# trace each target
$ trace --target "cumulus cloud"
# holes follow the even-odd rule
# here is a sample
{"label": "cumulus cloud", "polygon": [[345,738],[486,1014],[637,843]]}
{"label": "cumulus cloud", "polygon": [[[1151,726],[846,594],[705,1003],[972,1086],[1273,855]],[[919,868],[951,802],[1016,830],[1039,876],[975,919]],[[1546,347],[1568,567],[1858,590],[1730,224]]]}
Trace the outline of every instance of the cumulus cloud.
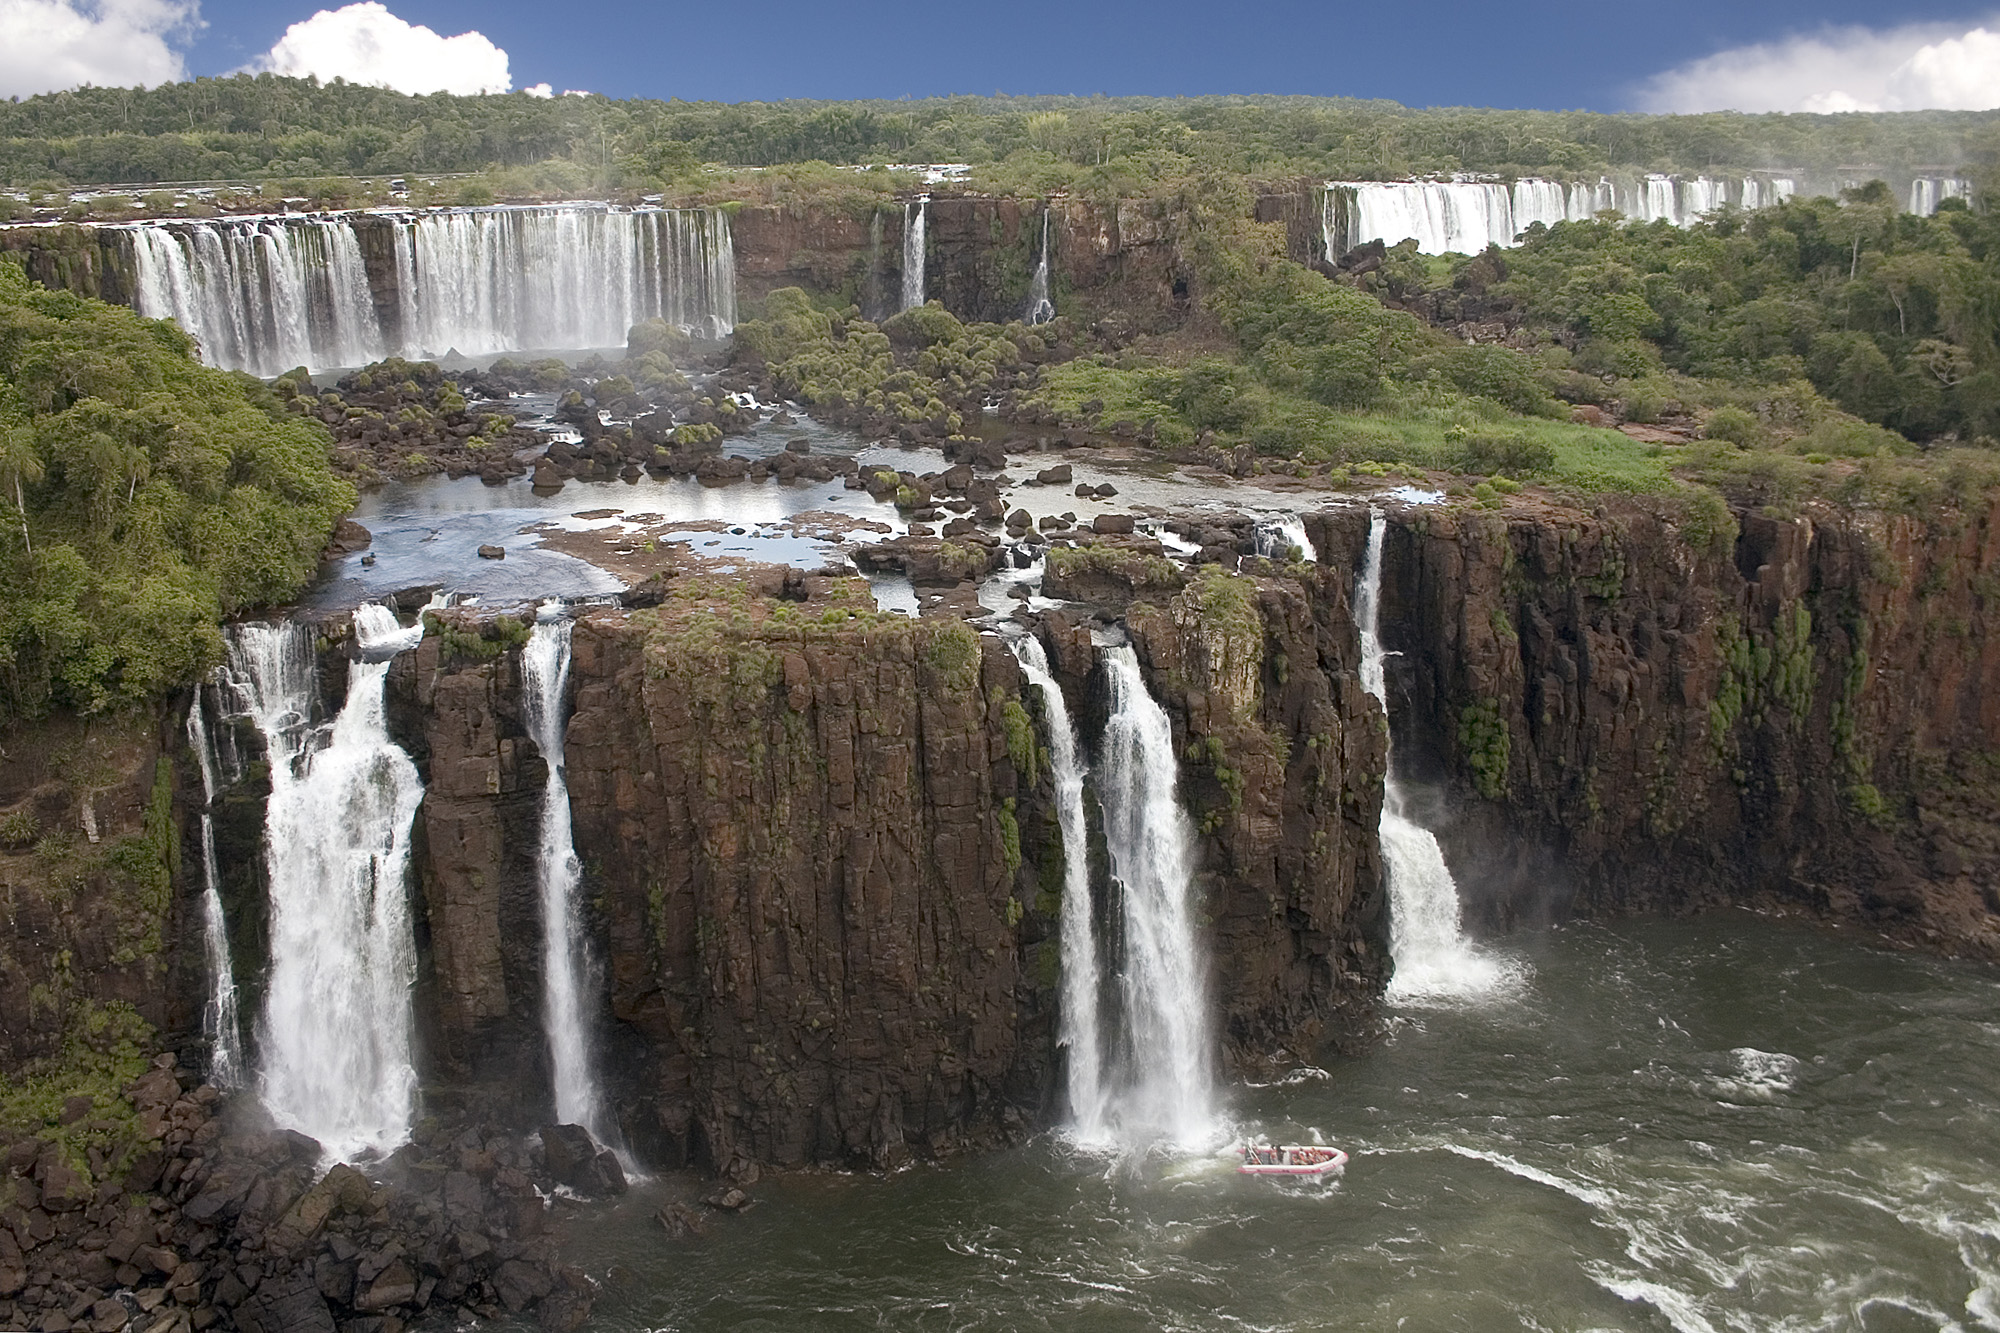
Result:
{"label": "cumulus cloud", "polygon": [[530,85],[521,90],[530,97],[541,99],[551,99],[555,96],[551,84],[547,82]]}
{"label": "cumulus cloud", "polygon": [[24,96],[87,84],[102,86],[149,86],[186,77],[180,46],[201,27],[196,0],[0,0],[0,96]]}
{"label": "cumulus cloud", "polygon": [[1937,109],[1986,110],[2000,105],[2000,20],[1986,26],[1911,25],[1890,29],[1843,28],[1726,50],[1654,76],[1639,87],[1638,105],[1648,111],[1689,113],[1710,110],[1832,112]]}
{"label": "cumulus cloud", "polygon": [[290,76],[315,76],[325,83],[337,77],[349,82],[381,86],[412,94],[444,92],[459,94],[504,93],[512,87],[507,53],[476,30],[445,38],[425,26],[409,24],[373,0],[322,11],[292,26],[255,67]]}

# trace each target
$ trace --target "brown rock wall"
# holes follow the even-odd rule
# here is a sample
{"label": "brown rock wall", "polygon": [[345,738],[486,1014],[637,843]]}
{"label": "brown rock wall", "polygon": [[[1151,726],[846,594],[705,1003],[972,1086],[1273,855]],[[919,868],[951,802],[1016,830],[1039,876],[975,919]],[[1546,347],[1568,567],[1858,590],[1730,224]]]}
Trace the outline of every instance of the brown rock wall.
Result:
{"label": "brown rock wall", "polygon": [[2000,662],[1993,603],[2000,513],[1914,517],[1817,511],[1794,517],[1741,512],[1736,536],[1705,545],[1687,541],[1675,513],[1635,502],[1584,512],[1411,511],[1398,517],[1388,543],[1384,638],[1404,655],[1391,663],[1397,734],[1413,767],[1454,794],[1443,837],[1479,910],[1498,923],[1566,911],[1684,910],[1731,903],[1764,903],[1864,924],[1936,949],[2000,956],[2000,934],[1987,904],[2000,869],[2000,842],[1989,830],[2000,803],[1990,756],[2000,749]]}

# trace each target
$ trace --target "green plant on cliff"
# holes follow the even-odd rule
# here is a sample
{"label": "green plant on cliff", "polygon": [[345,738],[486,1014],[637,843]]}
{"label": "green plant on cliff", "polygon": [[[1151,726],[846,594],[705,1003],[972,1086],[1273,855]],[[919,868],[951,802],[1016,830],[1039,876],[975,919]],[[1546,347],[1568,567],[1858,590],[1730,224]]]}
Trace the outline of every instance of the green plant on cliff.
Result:
{"label": "green plant on cliff", "polygon": [[1031,788],[1037,784],[1040,748],[1033,722],[1020,699],[1002,694],[996,687],[992,701],[998,706],[1006,739],[1009,756],[1023,784]]}
{"label": "green plant on cliff", "polygon": [[288,599],[310,575],[335,518],[353,504],[354,492],[328,466],[329,437],[322,426],[282,412],[275,397],[255,382],[199,365],[187,336],[165,321],[144,321],[123,307],[31,287],[13,265],[0,262],[0,465],[12,514],[0,527],[0,721],[64,708],[87,714],[138,704],[194,679],[222,658],[218,621],[231,611]]}
{"label": "green plant on cliff", "polygon": [[476,662],[488,661],[524,646],[530,637],[531,626],[517,617],[502,614],[487,622],[468,625],[456,619],[448,619],[433,612],[424,612],[423,619],[425,633],[439,639],[441,659]]}
{"label": "green plant on cliff", "polygon": [[[30,1061],[0,1083],[0,1138],[31,1137],[53,1144],[64,1163],[88,1182],[118,1176],[144,1141],[135,1109],[125,1089],[149,1067],[146,1053],[157,1047],[154,1031],[127,1003],[65,998],[62,1047],[55,1054]],[[89,1099],[89,1112],[64,1124],[66,1103],[77,1096]]]}
{"label": "green plant on cliff", "polygon": [[[1009,797],[1003,800],[996,812],[996,818],[1001,834],[1003,855],[1008,874],[1013,875],[1019,871],[1023,858],[1016,798]],[[1010,898],[1013,914],[1008,923],[1010,927],[1018,923],[1019,902]]]}
{"label": "green plant on cliff", "polygon": [[1511,738],[1497,699],[1486,698],[1469,703],[1460,711],[1458,735],[1460,749],[1477,790],[1488,799],[1499,799],[1505,792],[1511,752]]}
{"label": "green plant on cliff", "polygon": [[925,650],[925,661],[942,679],[948,688],[961,692],[972,689],[978,682],[980,649],[977,632],[959,620],[936,625],[931,631],[929,644]]}

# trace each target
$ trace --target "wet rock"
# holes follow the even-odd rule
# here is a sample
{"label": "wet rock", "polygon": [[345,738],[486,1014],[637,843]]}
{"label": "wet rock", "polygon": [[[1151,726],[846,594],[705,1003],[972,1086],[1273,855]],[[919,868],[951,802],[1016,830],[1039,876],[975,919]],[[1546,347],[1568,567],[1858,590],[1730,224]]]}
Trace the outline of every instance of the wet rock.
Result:
{"label": "wet rock", "polygon": [[521,1259],[510,1259],[500,1265],[493,1274],[490,1281],[495,1293],[510,1313],[519,1313],[551,1293],[555,1284],[549,1274],[541,1267]]}
{"label": "wet rock", "polygon": [[492,560],[504,560],[506,556],[506,549],[503,545],[483,544],[478,547],[477,553],[480,558]]}
{"label": "wet rock", "polygon": [[305,1273],[293,1271],[266,1279],[234,1309],[235,1326],[244,1333],[336,1333],[336,1325],[321,1291]]}
{"label": "wet rock", "polygon": [[1092,530],[1099,535],[1114,535],[1133,534],[1136,525],[1134,517],[1128,514],[1102,514],[1093,519]]}
{"label": "wet rock", "polygon": [[1045,485],[1069,485],[1073,477],[1073,470],[1070,464],[1064,463],[1040,470],[1035,477],[1037,483]]}
{"label": "wet rock", "polygon": [[672,1239],[680,1239],[704,1231],[706,1222],[698,1211],[683,1201],[675,1200],[655,1211],[654,1218]]}

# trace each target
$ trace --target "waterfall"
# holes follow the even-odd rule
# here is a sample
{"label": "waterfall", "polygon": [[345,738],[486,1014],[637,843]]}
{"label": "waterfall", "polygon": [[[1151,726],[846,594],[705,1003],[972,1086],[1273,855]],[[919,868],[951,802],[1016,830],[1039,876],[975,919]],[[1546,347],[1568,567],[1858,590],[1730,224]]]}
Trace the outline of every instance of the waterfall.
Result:
{"label": "waterfall", "polygon": [[[1490,957],[1463,936],[1457,887],[1434,835],[1410,816],[1406,795],[1397,780],[1392,750],[1387,768],[1379,835],[1390,896],[1393,973],[1387,996],[1392,1003],[1415,1006],[1457,1002],[1487,996],[1516,985],[1523,975],[1520,965]],[[1382,554],[1387,521],[1378,510],[1372,514],[1365,563],[1354,601],[1362,654],[1361,679],[1364,689],[1387,708],[1385,658],[1379,632]]]}
{"label": "waterfall", "polygon": [[901,309],[907,310],[925,305],[926,228],[929,196],[925,194],[905,205],[901,299]]}
{"label": "waterfall", "polygon": [[464,209],[418,215],[394,231],[398,272],[413,275],[405,290],[402,341],[407,356],[476,355],[527,349],[571,349],[622,346],[632,325],[655,316],[704,337],[726,337],[735,324],[734,255],[727,215],[719,210],[617,210],[598,207]]}
{"label": "waterfall", "polygon": [[1261,557],[1289,561],[1293,550],[1298,550],[1300,561],[1317,564],[1318,556],[1301,520],[1296,515],[1286,515],[1278,518],[1261,521],[1256,525],[1255,536],[1257,554]]}
{"label": "waterfall", "polygon": [[1192,896],[1192,830],[1177,797],[1178,765],[1168,716],[1147,690],[1133,648],[1117,645],[1104,654],[1111,704],[1096,770],[1112,874],[1122,897],[1125,949],[1120,987],[1129,1042],[1127,1081],[1111,1110],[1125,1139],[1150,1133],[1190,1146],[1208,1139],[1213,1129],[1211,1043],[1204,964],[1194,936]]}
{"label": "waterfall", "polygon": [[346,218],[252,219],[140,224],[123,229],[132,239],[135,307],[142,316],[173,319],[195,338],[209,363],[269,377],[297,366],[349,366],[377,356],[381,338],[358,240]]}
{"label": "waterfall", "polygon": [[1050,277],[1050,215],[1053,209],[1045,208],[1042,222],[1040,256],[1030,282],[1025,322],[1031,326],[1048,322],[1055,317],[1055,309],[1051,298]]}
{"label": "waterfall", "polygon": [[384,692],[392,658],[421,640],[422,628],[404,629],[387,607],[366,604],[355,611],[354,632],[361,659],[350,664],[346,702],[331,724],[315,727],[310,720],[317,690],[311,628],[293,623],[243,626],[232,634],[229,667],[244,707],[267,742],[271,782],[266,828],[271,960],[260,1037],[261,1092],[275,1120],[317,1138],[330,1159],[387,1153],[408,1139],[415,1090],[410,989],[416,965],[406,882],[411,828],[423,791],[416,767],[387,733]]}
{"label": "waterfall", "polygon": [[877,208],[870,211],[867,267],[863,289],[863,317],[878,323],[884,316],[881,267],[881,249],[883,225],[883,212]]}
{"label": "waterfall", "polygon": [[[360,365],[394,354],[415,357],[622,346],[632,324],[657,316],[703,337],[726,337],[736,321],[734,252],[728,216],[723,210],[617,209],[594,203],[383,214],[339,214],[123,224],[109,230],[130,238],[136,309],[145,317],[172,318],[194,337],[209,364],[269,376],[302,364],[316,370]],[[363,254],[360,228],[387,230],[396,299],[379,311]]]}
{"label": "waterfall", "polygon": [[204,801],[200,816],[204,887],[201,909],[205,959],[209,975],[209,992],[203,1014],[203,1030],[210,1052],[208,1079],[214,1086],[231,1090],[241,1084],[244,1066],[237,993],[230,953],[215,848],[212,808],[218,791],[217,763],[205,722],[203,693],[198,687],[187,718],[188,744],[198,760],[203,782]]}
{"label": "waterfall", "polygon": [[521,655],[524,719],[548,767],[542,802],[538,872],[543,929],[544,1023],[550,1052],[555,1109],[558,1123],[583,1125],[599,1143],[616,1144],[622,1139],[606,1116],[593,1069],[583,984],[588,973],[578,899],[582,868],[575,853],[564,757],[573,622],[565,618],[539,618]]}
{"label": "waterfall", "polygon": [[[1392,245],[1414,238],[1421,253],[1476,253],[1491,245],[1511,248],[1531,225],[1587,220],[1611,208],[1640,223],[1663,220],[1685,228],[1730,203],[1749,210],[1774,205],[1798,193],[1798,181],[1788,176],[1682,176],[1654,173],[1643,177],[1562,183],[1530,176],[1511,183],[1465,177],[1411,181],[1327,182],[1321,227],[1329,261],[1372,240]],[[1920,176],[1911,180],[1907,210],[1920,215],[1934,212],[1940,199],[1965,195],[1970,188],[1964,178]],[[1842,182],[1821,181],[1822,193],[1836,193]]]}
{"label": "waterfall", "polygon": [[1104,1050],[1101,1035],[1099,954],[1093,919],[1083,772],[1078,743],[1061,687],[1050,673],[1044,647],[1030,634],[1016,641],[1013,648],[1029,681],[1039,690],[1043,703],[1064,859],[1064,882],[1060,913],[1061,1003],[1059,1043],[1068,1049],[1067,1086],[1074,1136],[1082,1143],[1100,1143],[1106,1138]]}

